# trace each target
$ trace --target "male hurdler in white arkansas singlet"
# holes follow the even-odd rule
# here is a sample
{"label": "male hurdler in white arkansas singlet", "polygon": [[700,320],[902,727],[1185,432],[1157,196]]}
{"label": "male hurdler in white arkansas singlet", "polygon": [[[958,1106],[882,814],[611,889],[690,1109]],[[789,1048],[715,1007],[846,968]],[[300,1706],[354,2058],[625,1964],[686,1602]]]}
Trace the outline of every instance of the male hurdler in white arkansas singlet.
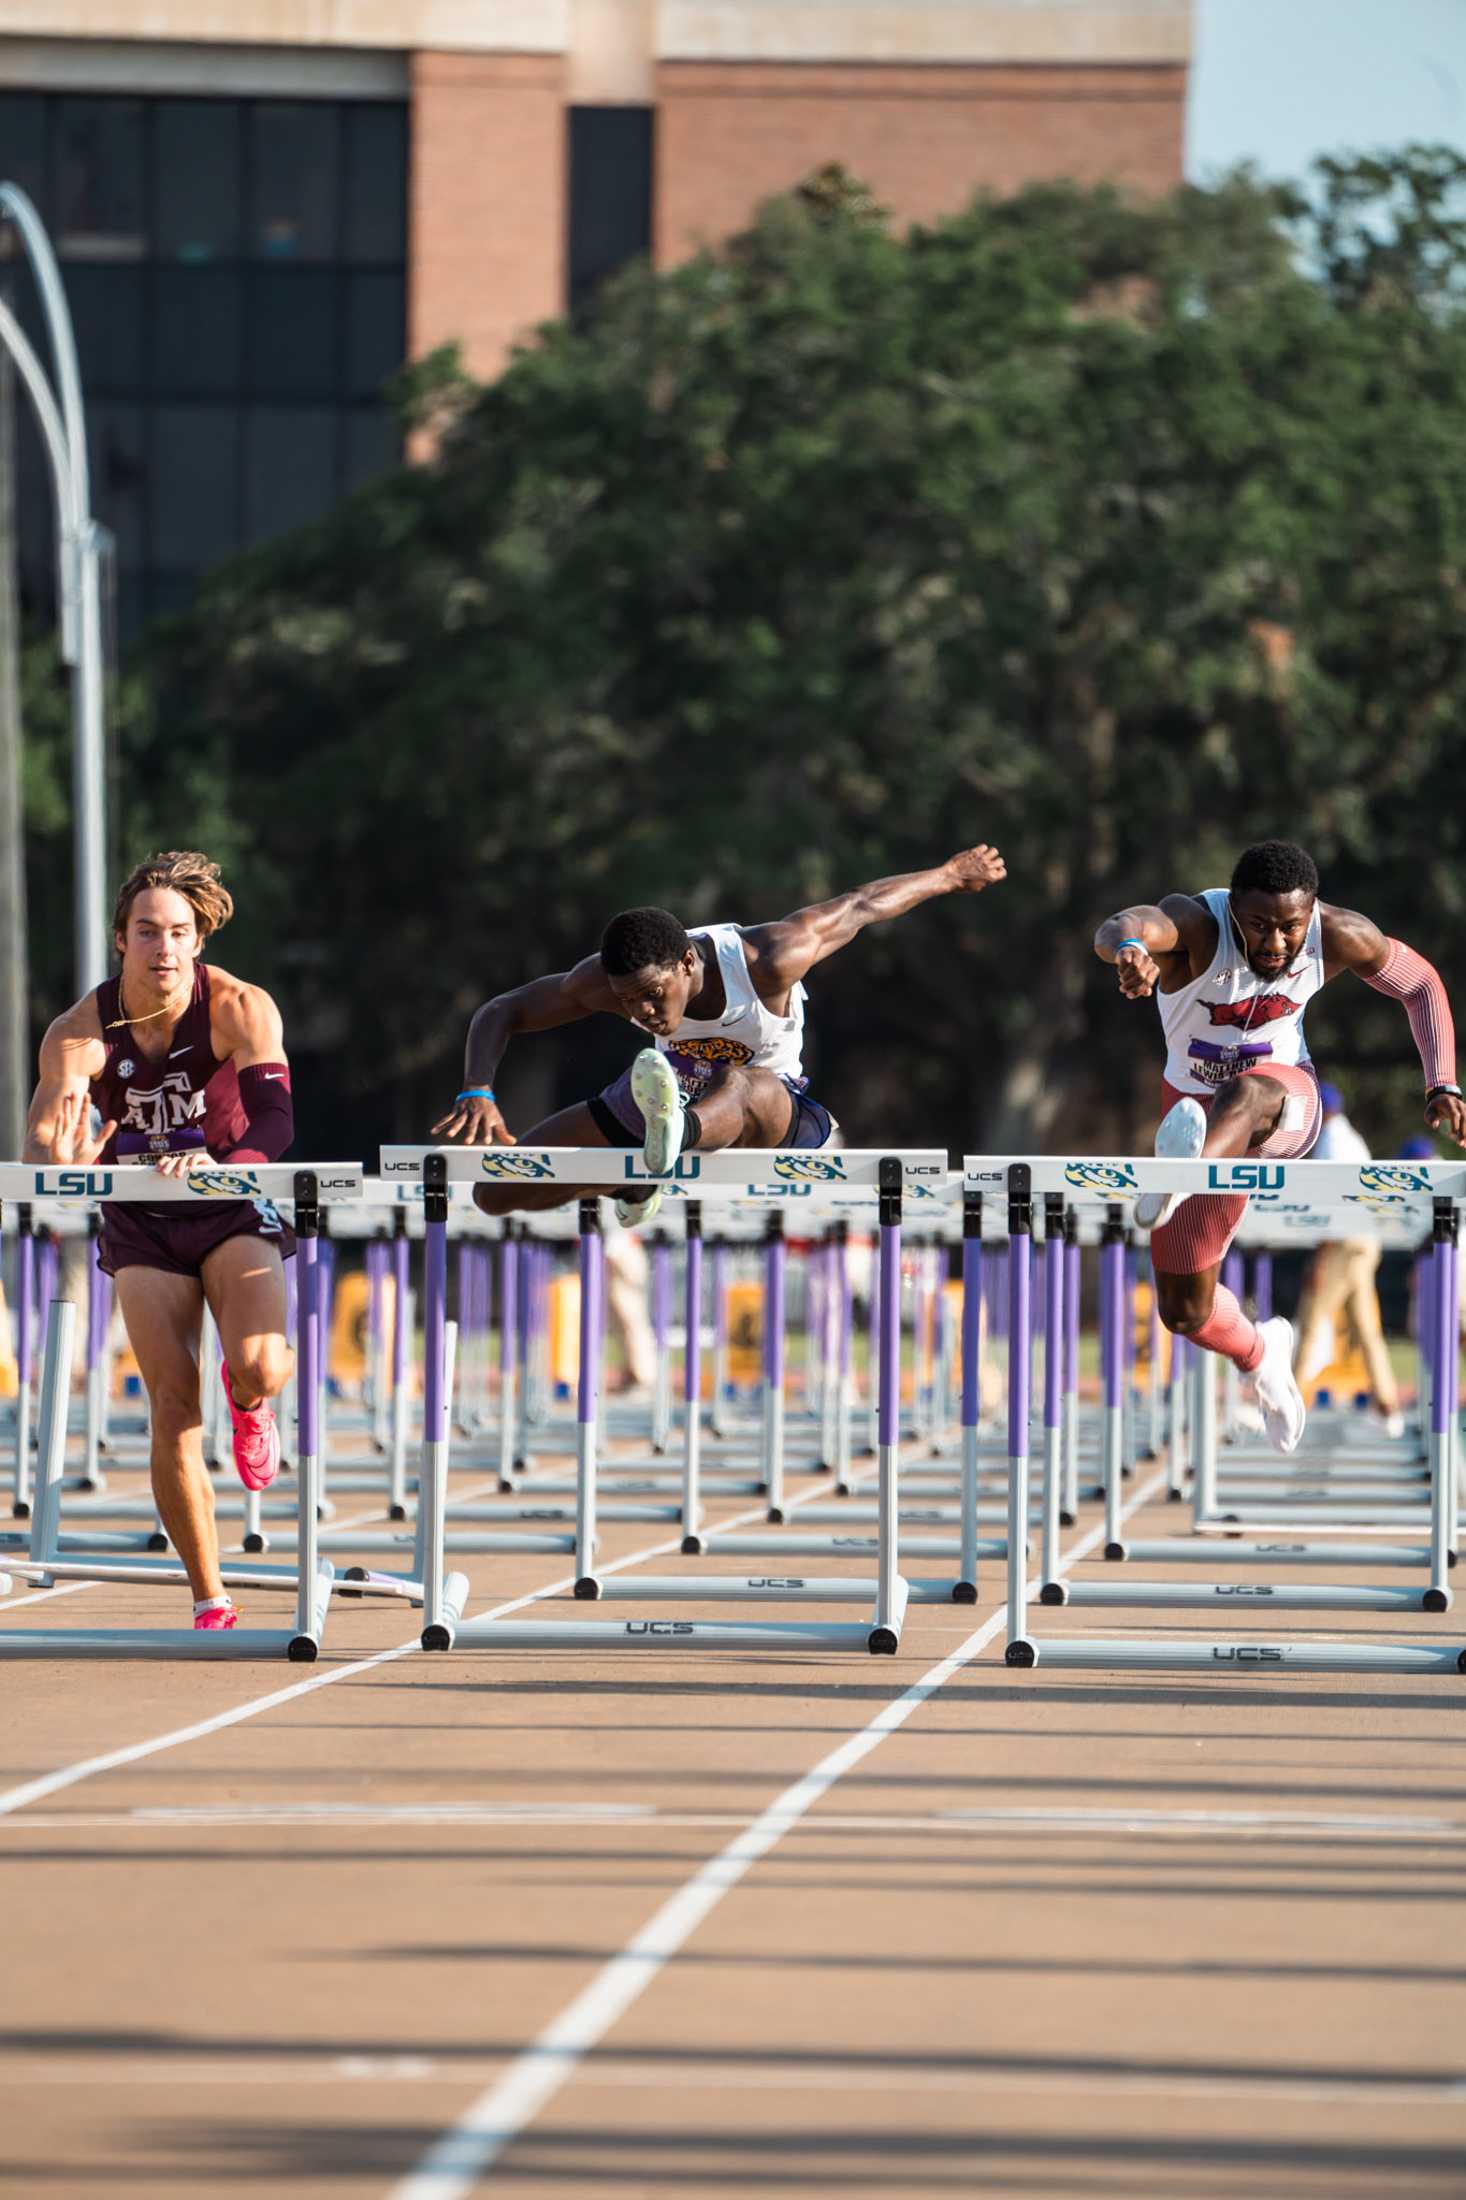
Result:
{"label": "male hurdler in white arkansas singlet", "polygon": [[[670,912],[649,907],[624,911],[608,924],[599,950],[566,972],[542,978],[485,1002],[472,1019],[466,1045],[464,1087],[433,1133],[480,1145],[515,1144],[496,1103],[492,1081],[508,1040],[605,1012],[620,1016],[655,1040],[599,1095],[561,1111],[525,1135],[530,1146],[641,1146],[648,1173],[667,1175],[682,1151],[823,1146],[836,1128],[828,1110],[807,1094],[801,1065],[806,973],[871,924],[890,920],[941,894],[978,893],[1007,876],[1001,855],[983,843],[930,870],[886,878],[763,925],[712,924],[688,932]],[[499,1182],[475,1187],[475,1201],[489,1214],[555,1206],[579,1196],[573,1186]],[[622,1221],[646,1220],[660,1202],[660,1188],[616,1201]]]}
{"label": "male hurdler in white arkansas singlet", "polygon": [[[1466,1109],[1456,1077],[1453,1020],[1442,982],[1431,964],[1360,914],[1319,902],[1317,869],[1305,851],[1290,842],[1266,841],[1243,852],[1229,886],[1125,909],[1102,924],[1094,939],[1097,955],[1116,966],[1121,992],[1133,1000],[1156,993],[1168,1049],[1162,1090],[1169,1107],[1156,1135],[1155,1152],[1170,1158],[1255,1155],[1298,1159],[1310,1152],[1322,1124],[1318,1084],[1302,1028],[1305,1005],[1331,978],[1346,970],[1404,1004],[1423,1067],[1427,1125],[1466,1146]],[[1204,1194],[1184,1199],[1144,1194],[1135,1204],[1136,1226],[1150,1230],[1158,1309],[1166,1327],[1254,1375],[1269,1440],[1284,1453],[1296,1449],[1304,1428],[1304,1405],[1292,1372],[1293,1325],[1280,1318],[1253,1325],[1218,1274],[1247,1203],[1245,1196]]]}

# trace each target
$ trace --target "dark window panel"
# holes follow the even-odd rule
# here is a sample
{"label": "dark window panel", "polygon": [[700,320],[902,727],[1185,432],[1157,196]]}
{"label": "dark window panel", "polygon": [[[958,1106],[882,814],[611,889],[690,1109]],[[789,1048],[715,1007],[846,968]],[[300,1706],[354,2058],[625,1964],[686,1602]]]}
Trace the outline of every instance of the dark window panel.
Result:
{"label": "dark window panel", "polygon": [[237,394],[241,379],[243,339],[243,276],[237,269],[164,267],[155,270],[153,320],[153,385],[160,394],[210,396]]}
{"label": "dark window panel", "polygon": [[346,415],[345,484],[348,491],[356,490],[402,464],[402,437],[395,415],[385,407],[356,407]]}
{"label": "dark window panel", "polygon": [[95,402],[88,407],[88,445],[94,513],[116,537],[118,564],[124,573],[141,566],[146,552],[147,463],[144,409],[138,404]]}
{"label": "dark window panel", "polygon": [[255,257],[272,260],[323,261],[338,257],[339,114],[335,106],[317,102],[287,103],[261,102],[253,108],[252,179],[250,247]]}
{"label": "dark window panel", "polygon": [[264,540],[321,517],[337,499],[338,488],[336,453],[338,413],[331,407],[255,407],[247,416],[246,465],[246,527],[249,541]]}
{"label": "dark window panel", "polygon": [[255,269],[251,274],[247,302],[248,383],[254,395],[302,400],[336,395],[338,385],[338,313],[340,282],[333,272]]}
{"label": "dark window panel", "polygon": [[103,260],[142,257],[147,247],[143,200],[143,102],[131,98],[61,98],[57,110],[58,250],[68,257]]}
{"label": "dark window panel", "polygon": [[153,415],[153,462],[150,482],[153,552],[160,568],[198,572],[220,560],[239,546],[239,414],[230,406],[160,405]]}
{"label": "dark window panel", "polygon": [[384,104],[360,104],[346,112],[347,182],[345,213],[345,257],[352,262],[404,262],[407,248],[407,125],[405,108]]}
{"label": "dark window panel", "polygon": [[403,365],[406,345],[406,282],[400,274],[360,273],[348,277],[348,328],[347,391],[353,397],[363,398],[379,396],[383,383]]}
{"label": "dark window panel", "polygon": [[242,239],[241,155],[242,151],[241,107],[237,102],[163,99],[155,107],[155,197],[158,256],[193,263],[238,256]]}
{"label": "dark window panel", "polygon": [[195,570],[162,569],[154,568],[143,577],[143,592],[149,619],[156,619],[187,610],[194,598],[199,576]]}
{"label": "dark window panel", "polygon": [[569,148],[570,158],[568,264],[569,302],[572,313],[589,308],[599,287],[624,264],[649,250],[651,241],[652,199],[653,111],[650,107],[573,107],[569,114]]}
{"label": "dark window panel", "polygon": [[136,396],[144,387],[144,324],[147,270],[135,265],[107,266],[82,262],[66,266],[63,277],[73,322],[84,399],[108,394]]}
{"label": "dark window panel", "polygon": [[[50,216],[45,159],[45,102],[43,94],[0,94],[0,177],[19,186],[28,194],[49,227]],[[0,224],[0,257],[14,257],[20,249],[11,223]]]}

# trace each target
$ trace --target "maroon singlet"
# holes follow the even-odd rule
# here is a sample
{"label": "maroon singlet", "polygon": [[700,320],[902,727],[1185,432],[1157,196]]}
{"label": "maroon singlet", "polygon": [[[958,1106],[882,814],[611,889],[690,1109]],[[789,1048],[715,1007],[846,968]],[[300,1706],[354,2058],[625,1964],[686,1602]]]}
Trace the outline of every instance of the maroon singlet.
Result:
{"label": "maroon singlet", "polygon": [[[220,1161],[243,1139],[248,1125],[233,1061],[219,1061],[213,1051],[210,1018],[211,972],[203,961],[195,963],[192,996],[164,1054],[155,1058],[142,1054],[132,1025],[122,1022],[121,977],[105,979],[95,994],[106,1058],[101,1072],[91,1081],[90,1095],[103,1120],[119,1125],[99,1159],[106,1163],[148,1162],[169,1153],[203,1151]],[[202,1198],[198,1212],[183,1204],[104,1203],[99,1263],[108,1274],[128,1265],[141,1265],[197,1276],[204,1257],[232,1235],[256,1235],[270,1239],[286,1254],[293,1250],[293,1238],[270,1201]]]}

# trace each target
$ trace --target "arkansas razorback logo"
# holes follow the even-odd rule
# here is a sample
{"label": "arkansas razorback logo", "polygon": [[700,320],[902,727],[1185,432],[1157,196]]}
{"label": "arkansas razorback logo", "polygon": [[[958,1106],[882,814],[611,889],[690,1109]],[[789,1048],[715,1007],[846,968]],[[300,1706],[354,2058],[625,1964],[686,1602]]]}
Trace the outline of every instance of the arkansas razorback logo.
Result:
{"label": "arkansas razorback logo", "polygon": [[1230,1026],[1250,1030],[1298,1013],[1299,1004],[1282,995],[1261,995],[1249,1001],[1233,1003],[1205,1003],[1213,1026]]}

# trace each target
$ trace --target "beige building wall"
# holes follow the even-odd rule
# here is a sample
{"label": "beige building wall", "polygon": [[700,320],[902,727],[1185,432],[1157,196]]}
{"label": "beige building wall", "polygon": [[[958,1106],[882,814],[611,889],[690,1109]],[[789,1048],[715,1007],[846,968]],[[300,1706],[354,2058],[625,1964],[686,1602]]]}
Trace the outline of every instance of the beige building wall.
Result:
{"label": "beige building wall", "polygon": [[1180,179],[1193,0],[0,0],[0,83],[148,90],[289,90],[301,95],[408,96],[413,110],[408,339],[414,357],[454,339],[478,376],[496,373],[515,341],[564,308],[569,104],[656,104],[654,251],[667,264],[746,225],[757,203],[833,159],[859,175],[900,220],[927,219],[963,206],[980,187],[1002,191],[1057,174],[1160,192]]}

